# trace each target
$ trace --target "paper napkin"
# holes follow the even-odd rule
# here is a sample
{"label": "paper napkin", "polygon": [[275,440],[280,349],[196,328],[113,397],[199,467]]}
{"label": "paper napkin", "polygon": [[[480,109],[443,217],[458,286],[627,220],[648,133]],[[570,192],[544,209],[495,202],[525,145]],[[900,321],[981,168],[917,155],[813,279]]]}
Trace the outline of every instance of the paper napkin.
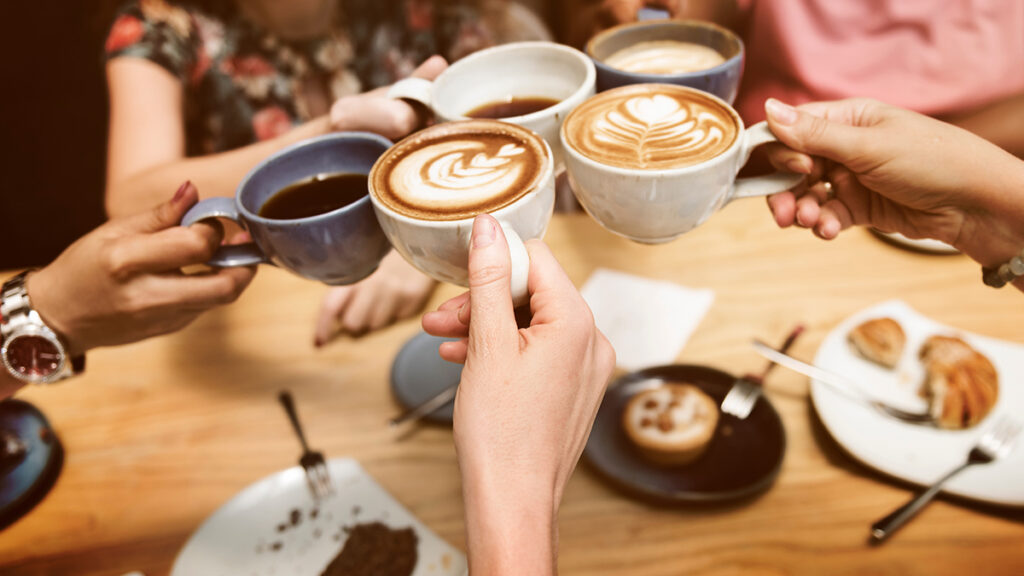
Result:
{"label": "paper napkin", "polygon": [[592,310],[598,327],[607,337],[616,351],[618,365],[628,371],[675,362],[680,352],[713,303],[715,293],[709,289],[693,289],[670,282],[653,280],[607,269],[596,269],[580,291]]}

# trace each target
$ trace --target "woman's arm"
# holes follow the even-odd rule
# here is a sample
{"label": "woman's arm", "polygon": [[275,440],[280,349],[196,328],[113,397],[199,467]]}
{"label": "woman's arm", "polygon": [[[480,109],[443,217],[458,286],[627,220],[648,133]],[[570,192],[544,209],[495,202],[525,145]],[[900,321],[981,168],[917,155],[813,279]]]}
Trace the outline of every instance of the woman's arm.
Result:
{"label": "woman's arm", "polygon": [[965,129],[993,143],[1020,158],[1024,159],[1024,94],[1018,94],[968,112],[948,115],[940,118],[952,124]]}

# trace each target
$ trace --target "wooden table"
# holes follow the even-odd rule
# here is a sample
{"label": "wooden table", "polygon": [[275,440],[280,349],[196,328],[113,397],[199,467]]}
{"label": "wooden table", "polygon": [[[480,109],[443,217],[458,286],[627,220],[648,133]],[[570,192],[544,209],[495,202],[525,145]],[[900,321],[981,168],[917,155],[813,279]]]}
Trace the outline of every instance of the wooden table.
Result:
{"label": "wooden table", "polygon": [[[30,514],[0,534],[0,573],[10,576],[35,574],[116,575],[139,568],[149,576],[167,575],[177,551],[203,519],[249,483],[297,462],[298,446],[275,396],[282,387],[293,390],[311,441],[331,456],[354,456],[394,496],[446,540],[461,547],[465,539],[460,488],[450,429],[428,426],[401,440],[384,422],[398,410],[388,388],[389,369],[397,349],[420,328],[416,319],[359,339],[341,339],[318,351],[311,346],[313,321],[324,287],[267,267],[237,303],[207,315],[179,334],[119,348],[93,351],[84,377],[58,386],[26,390],[20,395],[45,411],[67,446],[66,466],[53,492]],[[560,511],[562,575],[893,574],[905,575],[1024,574],[1024,512],[975,508],[939,500],[881,549],[865,545],[869,524],[907,499],[908,489],[855,463],[830,439],[808,405],[807,379],[781,369],[769,379],[768,394],[782,415],[790,444],[776,485],[754,501],[714,508],[663,508],[636,502],[611,489],[583,464],[573,478]],[[924,255],[892,247],[863,230],[854,230],[827,244],[804,231],[776,229],[762,202],[749,201],[730,206],[699,229],[670,244],[654,247],[635,244],[606,232],[584,215],[556,216],[546,239],[578,286],[599,266],[716,291],[716,302],[678,360],[744,371],[763,366],[747,343],[752,336],[779,341],[797,321],[809,326],[793,353],[810,358],[827,332],[848,315],[881,301],[898,297],[937,321],[997,338],[1024,342],[1024,295],[1011,289],[996,291],[982,286],[978,267],[964,257]],[[433,295],[432,306],[459,292],[448,285]]]}

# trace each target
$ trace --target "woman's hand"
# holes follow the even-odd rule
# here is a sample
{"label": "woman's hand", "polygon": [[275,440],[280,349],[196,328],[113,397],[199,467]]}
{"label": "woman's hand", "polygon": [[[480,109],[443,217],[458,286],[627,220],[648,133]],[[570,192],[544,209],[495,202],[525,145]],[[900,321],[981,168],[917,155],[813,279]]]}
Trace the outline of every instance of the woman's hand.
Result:
{"label": "woman's hand", "polygon": [[391,251],[382,261],[377,271],[367,278],[353,285],[330,288],[323,299],[316,326],[314,345],[318,347],[323,345],[340,332],[356,335],[383,328],[394,322],[411,316],[420,311],[436,286],[436,282],[409,264],[397,252]]}
{"label": "woman's hand", "polygon": [[463,482],[471,572],[485,574],[552,574],[554,569],[557,512],[565,487],[582,452],[616,360],[613,348],[595,325],[590,309],[544,243],[532,239],[526,243],[530,256],[529,294],[532,319],[527,328],[517,328],[510,290],[510,260],[508,247],[500,226],[491,216],[481,215],[475,220],[469,262],[470,292],[454,298],[423,318],[424,330],[435,335],[465,338],[442,346],[440,354],[448,360],[466,362],[455,402],[454,421],[455,440]]}
{"label": "woman's hand", "polygon": [[199,198],[192,183],[185,183],[171,200],[145,213],[108,222],[72,244],[52,264],[29,276],[27,288],[34,307],[46,323],[64,338],[72,355],[98,346],[117,345],[175,331],[185,326],[206,310],[234,301],[253,279],[255,268],[225,268],[202,274],[184,275],[180,268],[207,262],[220,244],[222,233],[218,227],[200,223],[188,228],[179,226],[182,216]]}

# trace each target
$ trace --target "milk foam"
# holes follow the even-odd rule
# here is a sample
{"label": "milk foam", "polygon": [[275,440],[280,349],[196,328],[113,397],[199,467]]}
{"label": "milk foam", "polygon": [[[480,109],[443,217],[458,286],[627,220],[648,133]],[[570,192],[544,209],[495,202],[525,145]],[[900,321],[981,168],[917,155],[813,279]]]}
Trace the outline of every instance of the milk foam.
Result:
{"label": "milk foam", "polygon": [[694,43],[670,40],[643,42],[627,47],[614,53],[603,61],[610,66],[628,72],[652,74],[672,74],[692,72],[709,69],[725,62],[725,58],[718,52],[710,47]]}

